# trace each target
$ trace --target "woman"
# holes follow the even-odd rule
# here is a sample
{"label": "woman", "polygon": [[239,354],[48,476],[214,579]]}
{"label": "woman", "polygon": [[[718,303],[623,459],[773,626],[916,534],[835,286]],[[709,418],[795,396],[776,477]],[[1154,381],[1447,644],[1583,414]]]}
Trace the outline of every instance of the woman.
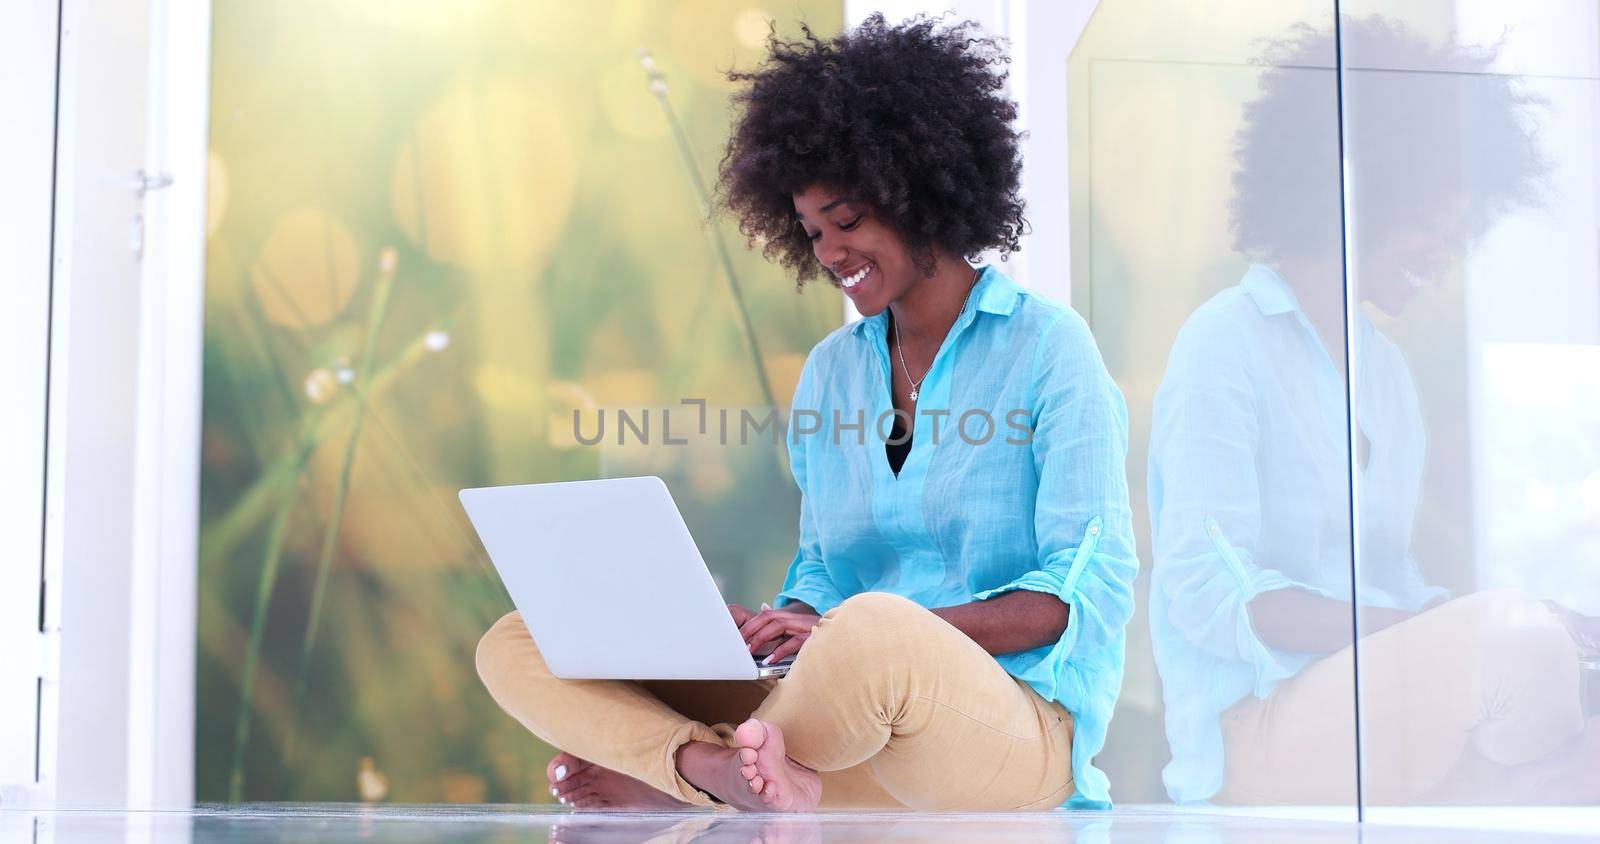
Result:
{"label": "woman", "polygon": [[720,195],[747,235],[806,281],[824,269],[866,318],[834,331],[809,353],[792,404],[829,424],[788,437],[791,469],[802,495],[799,546],[774,608],[729,607],[754,654],[797,658],[784,680],[749,682],[571,682],[550,676],[517,613],[502,618],[479,645],[479,674],[502,707],[563,752],[549,766],[553,795],[576,808],[648,808],[719,802],[751,810],[807,811],[819,807],[1022,809],[1109,805],[1107,781],[1089,761],[1102,743],[1121,679],[1124,635],[1136,570],[1124,468],[1127,433],[1124,403],[1078,314],[1020,289],[994,266],[973,267],[963,258],[991,248],[1014,252],[1023,224],[1014,104],[999,95],[1003,82],[992,40],[969,40],[964,23],[942,31],[922,19],[889,28],[879,14],[833,41],[771,42],[771,63],[731,78],[751,83],[738,97],[745,107],[722,161]]}
{"label": "woman", "polygon": [[[1462,555],[1457,524],[1445,535],[1418,525],[1419,503],[1428,502],[1426,411],[1404,352],[1378,325],[1399,325],[1414,349],[1443,348],[1446,356],[1421,362],[1426,373],[1455,370],[1479,354],[1446,320],[1427,326],[1407,309],[1427,285],[1444,283],[1509,211],[1536,208],[1551,165],[1536,142],[1537,104],[1516,76],[1494,73],[1495,51],[1435,43],[1392,19],[1348,16],[1339,23],[1342,42],[1362,67],[1451,67],[1462,76],[1398,83],[1419,74],[1366,71],[1343,80],[1344,118],[1331,105],[1337,80],[1329,65],[1338,48],[1333,32],[1303,29],[1272,45],[1261,61],[1260,94],[1243,109],[1230,207],[1235,250],[1254,261],[1239,282],[1201,304],[1180,329],[1153,404],[1148,484],[1153,556],[1148,609],[1172,756],[1162,778],[1174,802],[1244,805],[1457,805],[1595,802],[1600,792],[1600,719],[1580,692],[1580,664],[1595,657],[1595,621],[1513,590],[1490,589],[1457,595],[1427,579],[1414,551],[1423,550],[1458,584],[1555,561]],[[1433,418],[1446,465],[1460,462],[1469,418]],[[1341,178],[1354,196],[1348,266],[1340,225]],[[1353,166],[1341,174],[1340,149],[1354,151]],[[1465,466],[1443,471],[1470,486]],[[1359,308],[1346,310],[1346,278]]]}

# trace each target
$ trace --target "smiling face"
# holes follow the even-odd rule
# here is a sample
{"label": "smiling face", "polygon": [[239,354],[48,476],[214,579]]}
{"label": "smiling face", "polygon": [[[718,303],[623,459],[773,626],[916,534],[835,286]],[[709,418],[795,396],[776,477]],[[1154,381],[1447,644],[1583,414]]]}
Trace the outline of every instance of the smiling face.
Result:
{"label": "smiling face", "polygon": [[[1377,224],[1370,227],[1378,232],[1367,240],[1360,237],[1363,208],[1357,207],[1358,236],[1356,242],[1360,252],[1354,277],[1360,299],[1370,303],[1389,316],[1398,316],[1424,288],[1437,286],[1444,281],[1476,240],[1469,232],[1470,201],[1466,195],[1434,193],[1423,208],[1401,207],[1383,210]],[[1369,211],[1365,217],[1375,217],[1376,213]]]}
{"label": "smiling face", "polygon": [[844,193],[820,186],[813,186],[792,196],[798,223],[811,239],[814,254],[828,271],[831,281],[842,288],[862,315],[871,316],[880,312],[923,278],[912,263],[907,245],[895,230],[879,221],[868,204],[850,200]]}

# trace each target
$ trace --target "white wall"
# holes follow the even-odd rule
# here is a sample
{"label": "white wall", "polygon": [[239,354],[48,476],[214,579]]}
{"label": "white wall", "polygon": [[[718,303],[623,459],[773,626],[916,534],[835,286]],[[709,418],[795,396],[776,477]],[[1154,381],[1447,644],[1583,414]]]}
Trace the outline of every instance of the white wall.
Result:
{"label": "white wall", "polygon": [[8,405],[0,417],[0,650],[9,666],[0,672],[0,789],[32,787],[36,771],[36,722],[40,677],[48,660],[47,641],[40,628],[45,452],[47,354],[50,296],[51,193],[53,173],[57,11],[54,3],[30,2],[8,10],[0,34],[0,110],[8,126],[0,135],[0,160],[8,165],[6,189],[0,191],[0,277],[8,294],[0,314],[0,393]]}

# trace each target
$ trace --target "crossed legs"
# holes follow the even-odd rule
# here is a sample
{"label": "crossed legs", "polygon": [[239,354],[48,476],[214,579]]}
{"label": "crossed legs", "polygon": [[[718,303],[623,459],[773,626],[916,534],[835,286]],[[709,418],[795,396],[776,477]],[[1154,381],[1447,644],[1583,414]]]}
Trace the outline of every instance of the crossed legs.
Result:
{"label": "crossed legs", "polygon": [[[1508,589],[1466,595],[1363,639],[1359,644],[1364,799],[1374,804],[1477,802],[1486,799],[1487,771],[1515,781],[1517,772],[1544,777],[1526,766],[1571,756],[1572,770],[1595,769],[1600,753],[1586,728],[1578,687],[1577,647],[1561,620],[1542,604]],[[1227,782],[1219,799],[1232,803],[1355,803],[1353,649],[1344,648],[1285,681],[1266,699],[1247,698],[1223,714]],[[1498,798],[1525,803],[1530,796],[1513,797],[1503,782],[1487,791]],[[1595,784],[1568,779],[1566,784],[1596,794]]]}
{"label": "crossed legs", "polygon": [[636,779],[684,803],[703,805],[713,802],[680,771],[679,758],[721,750],[734,770],[751,766],[736,751],[775,738],[787,761],[820,775],[822,807],[945,809],[1046,809],[1061,804],[1071,793],[1071,716],[1004,672],[996,661],[958,630],[910,600],[882,593],[863,593],[825,614],[787,677],[780,681],[659,683],[606,680],[565,680],[551,675],[517,612],[502,617],[484,636],[476,652],[479,675],[500,706],[541,739],[575,756]]}

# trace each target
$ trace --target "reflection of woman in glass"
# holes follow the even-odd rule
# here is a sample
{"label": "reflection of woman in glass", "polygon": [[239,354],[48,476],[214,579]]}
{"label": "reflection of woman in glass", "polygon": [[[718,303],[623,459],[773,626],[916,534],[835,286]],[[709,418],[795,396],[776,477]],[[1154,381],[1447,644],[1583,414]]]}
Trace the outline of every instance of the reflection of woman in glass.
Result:
{"label": "reflection of woman in glass", "polygon": [[[876,16],[837,40],[771,41],[771,62],[754,73],[734,73],[744,108],[722,163],[722,195],[746,233],[806,281],[822,271],[866,318],[836,330],[811,350],[795,391],[793,407],[827,423],[809,436],[794,427],[788,439],[791,470],[802,494],[799,546],[773,609],[730,608],[754,654],[797,658],[781,682],[568,682],[548,675],[518,615],[507,615],[486,636],[479,650],[479,671],[502,707],[563,752],[551,763],[553,790],[576,806],[669,806],[721,802],[748,809],[807,810],[820,805],[931,809],[1035,809],[1108,803],[1107,779],[1093,767],[1121,683],[1124,635],[1136,568],[1124,469],[1127,431],[1124,402],[1079,315],[1023,290],[992,265],[972,267],[966,259],[988,249],[1015,250],[1023,224],[1014,104],[1002,97],[994,42],[924,20],[890,28]],[[645,637],[656,619],[595,619],[596,624],[634,624]]]}
{"label": "reflection of woman in glass", "polygon": [[[1404,357],[1359,308],[1352,315],[1353,372],[1346,372],[1337,113],[1331,36],[1307,31],[1269,54],[1260,97],[1248,105],[1237,137],[1232,220],[1238,250],[1256,260],[1241,282],[1201,305],[1180,330],[1155,402],[1148,470],[1154,554],[1150,615],[1173,758],[1162,777],[1174,800],[1243,803],[1354,803],[1355,791],[1349,446],[1354,441],[1358,491],[1361,720],[1363,795],[1370,802],[1456,802],[1493,796],[1510,803],[1536,799],[1507,789],[1531,762],[1559,781],[1559,800],[1596,792],[1578,773],[1599,763],[1578,692],[1580,631],[1546,606],[1514,592],[1484,592],[1456,598],[1424,581],[1409,550],[1427,443],[1417,395]],[[1394,24],[1346,18],[1345,143],[1351,189],[1353,280],[1363,306],[1398,315],[1425,280],[1440,277],[1507,208],[1529,203],[1547,168],[1530,137],[1529,100],[1509,78],[1483,73],[1491,57],[1478,51],[1440,50]],[[1397,59],[1416,67],[1450,67],[1465,75],[1405,74],[1355,69],[1394,66]],[[1345,378],[1351,378],[1354,416],[1347,427]]]}

